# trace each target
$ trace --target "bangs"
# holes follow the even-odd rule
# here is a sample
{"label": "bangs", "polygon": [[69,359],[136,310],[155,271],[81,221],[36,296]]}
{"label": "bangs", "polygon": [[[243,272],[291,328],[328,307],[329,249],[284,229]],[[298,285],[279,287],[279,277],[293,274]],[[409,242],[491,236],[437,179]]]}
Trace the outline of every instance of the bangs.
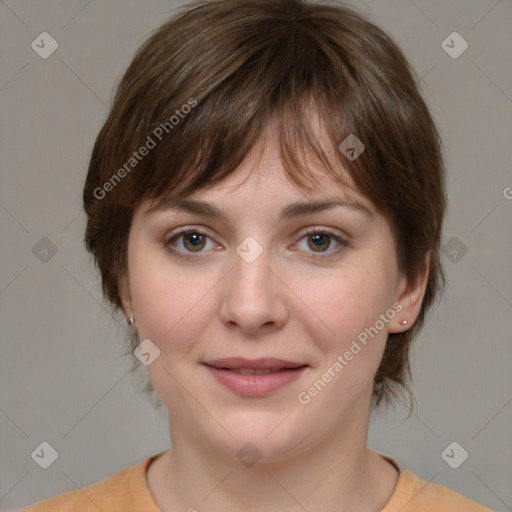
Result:
{"label": "bangs", "polygon": [[[245,126],[238,127],[237,131],[221,133],[217,130],[207,130],[201,134],[202,144],[196,154],[184,151],[180,154],[179,149],[170,144],[163,147],[154,169],[154,184],[141,199],[148,198],[154,200],[150,211],[156,210],[165,205],[170,199],[179,200],[200,190],[212,187],[228,178],[250,158],[256,167],[264,152],[270,145],[277,144],[280,158],[286,177],[291,182],[307,194],[321,182],[333,179],[342,186],[352,188],[350,183],[343,174],[343,168],[340,160],[336,134],[329,134],[325,128],[326,123],[316,109],[304,106],[300,113],[291,105],[286,105],[282,113],[269,113],[267,118],[261,115],[249,120]],[[172,170],[168,162],[172,162]]]}
{"label": "bangs", "polygon": [[[153,110],[141,107],[141,112],[152,115],[145,122],[146,130],[141,136],[154,138],[155,130],[161,139],[139,170],[132,174],[129,196],[137,201],[147,198],[154,200],[154,210],[170,198],[179,199],[216,184],[227,178],[243,163],[259,142],[266,141],[278,144],[283,167],[290,181],[307,193],[318,181],[318,174],[312,172],[312,167],[320,168],[327,178],[333,178],[343,186],[351,186],[341,172],[346,169],[357,187],[379,207],[382,201],[367,189],[361,174],[369,164],[364,153],[355,161],[349,161],[337,148],[350,134],[367,139],[356,125],[354,107],[361,103],[354,95],[356,80],[342,54],[304,26],[283,20],[268,27],[263,35],[261,24],[253,29],[258,33],[252,35],[245,25],[242,32],[231,35],[238,44],[228,51],[215,38],[227,39],[225,33],[203,33],[195,41],[187,43],[174,55],[173,70],[187,63],[185,73],[169,75],[165,68],[153,72],[164,75],[149,96],[161,98]],[[178,119],[176,113],[192,102],[195,106]],[[176,125],[167,122],[174,117]]]}

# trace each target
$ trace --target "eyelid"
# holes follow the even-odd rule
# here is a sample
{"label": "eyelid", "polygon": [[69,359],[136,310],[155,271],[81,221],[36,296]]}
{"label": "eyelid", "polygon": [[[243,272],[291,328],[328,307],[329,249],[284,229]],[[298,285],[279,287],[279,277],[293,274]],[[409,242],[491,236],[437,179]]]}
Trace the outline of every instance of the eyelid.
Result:
{"label": "eyelid", "polygon": [[303,236],[317,233],[322,234],[327,234],[341,238],[348,242],[349,238],[350,238],[348,234],[338,229],[320,225],[312,225],[314,226],[307,227],[300,230],[297,236],[303,237]]}
{"label": "eyelid", "polygon": [[188,225],[186,226],[180,227],[172,230],[165,235],[165,240],[170,240],[182,234],[185,234],[191,232],[196,232],[199,234],[207,236],[212,239],[214,238],[207,228],[205,228],[193,225]]}

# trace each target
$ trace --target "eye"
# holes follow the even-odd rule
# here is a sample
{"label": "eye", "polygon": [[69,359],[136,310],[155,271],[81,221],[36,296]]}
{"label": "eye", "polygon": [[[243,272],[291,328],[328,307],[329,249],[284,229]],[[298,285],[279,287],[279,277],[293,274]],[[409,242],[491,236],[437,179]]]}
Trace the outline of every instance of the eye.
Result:
{"label": "eye", "polygon": [[[185,228],[171,233],[171,236],[166,239],[165,246],[172,252],[178,256],[187,257],[186,254],[201,253],[208,244],[207,241],[211,239],[208,234],[196,228]],[[177,245],[182,247],[175,248],[176,244]]]}
{"label": "eye", "polygon": [[[349,247],[349,242],[337,234],[326,229],[320,228],[315,228],[304,233],[300,241],[306,240],[306,249],[301,249],[307,252],[309,248],[313,253],[311,256],[315,259],[325,259],[339,253],[344,247]],[[339,246],[333,250],[328,250],[333,244]]]}

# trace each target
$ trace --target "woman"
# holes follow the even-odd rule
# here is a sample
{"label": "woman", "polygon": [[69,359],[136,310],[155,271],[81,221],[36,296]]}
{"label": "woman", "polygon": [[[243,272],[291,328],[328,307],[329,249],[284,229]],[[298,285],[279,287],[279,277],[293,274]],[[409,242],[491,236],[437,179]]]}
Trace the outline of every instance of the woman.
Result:
{"label": "woman", "polygon": [[190,6],[164,24],[142,46],[119,84],[113,108],[95,143],[84,191],[84,207],[88,217],[86,242],[101,272],[104,296],[127,317],[135,366],[148,369],[148,394],[155,393],[168,410],[172,448],[100,482],[29,507],[25,511],[232,511],[481,511],[490,510],[445,487],[425,482],[390,458],[367,448],[370,410],[408,391],[409,349],[444,282],[440,258],[440,241],[446,202],[442,153],[438,133],[406,59],[387,34],[350,8],[294,0],[219,0]]}

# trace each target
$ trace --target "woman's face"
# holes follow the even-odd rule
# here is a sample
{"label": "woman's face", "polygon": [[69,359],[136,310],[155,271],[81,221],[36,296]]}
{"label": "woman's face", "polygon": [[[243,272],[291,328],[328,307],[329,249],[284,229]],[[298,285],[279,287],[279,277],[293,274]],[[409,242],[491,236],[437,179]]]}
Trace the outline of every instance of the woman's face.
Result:
{"label": "woman's face", "polygon": [[[361,195],[331,182],[319,170],[316,186],[306,193],[287,181],[275,146],[268,146],[258,160],[249,159],[225,182],[187,197],[189,201],[201,201],[203,213],[171,208],[147,214],[149,203],[143,202],[134,214],[128,247],[128,282],[123,293],[125,313],[135,316],[140,340],[150,339],[143,346],[150,379],[169,412],[173,445],[185,438],[233,456],[249,441],[269,460],[300,453],[334,436],[356,435],[364,444],[374,376],[379,365],[388,333],[401,331],[400,320],[407,319],[409,326],[417,316],[424,290],[422,286],[411,287],[399,276],[392,236],[385,218]],[[261,367],[280,371],[265,375],[245,375],[256,359],[275,358],[282,361],[259,361]],[[340,202],[329,207],[319,208],[317,202]],[[229,358],[242,358],[248,361],[218,361]],[[223,218],[212,215],[212,208],[221,213]]]}

